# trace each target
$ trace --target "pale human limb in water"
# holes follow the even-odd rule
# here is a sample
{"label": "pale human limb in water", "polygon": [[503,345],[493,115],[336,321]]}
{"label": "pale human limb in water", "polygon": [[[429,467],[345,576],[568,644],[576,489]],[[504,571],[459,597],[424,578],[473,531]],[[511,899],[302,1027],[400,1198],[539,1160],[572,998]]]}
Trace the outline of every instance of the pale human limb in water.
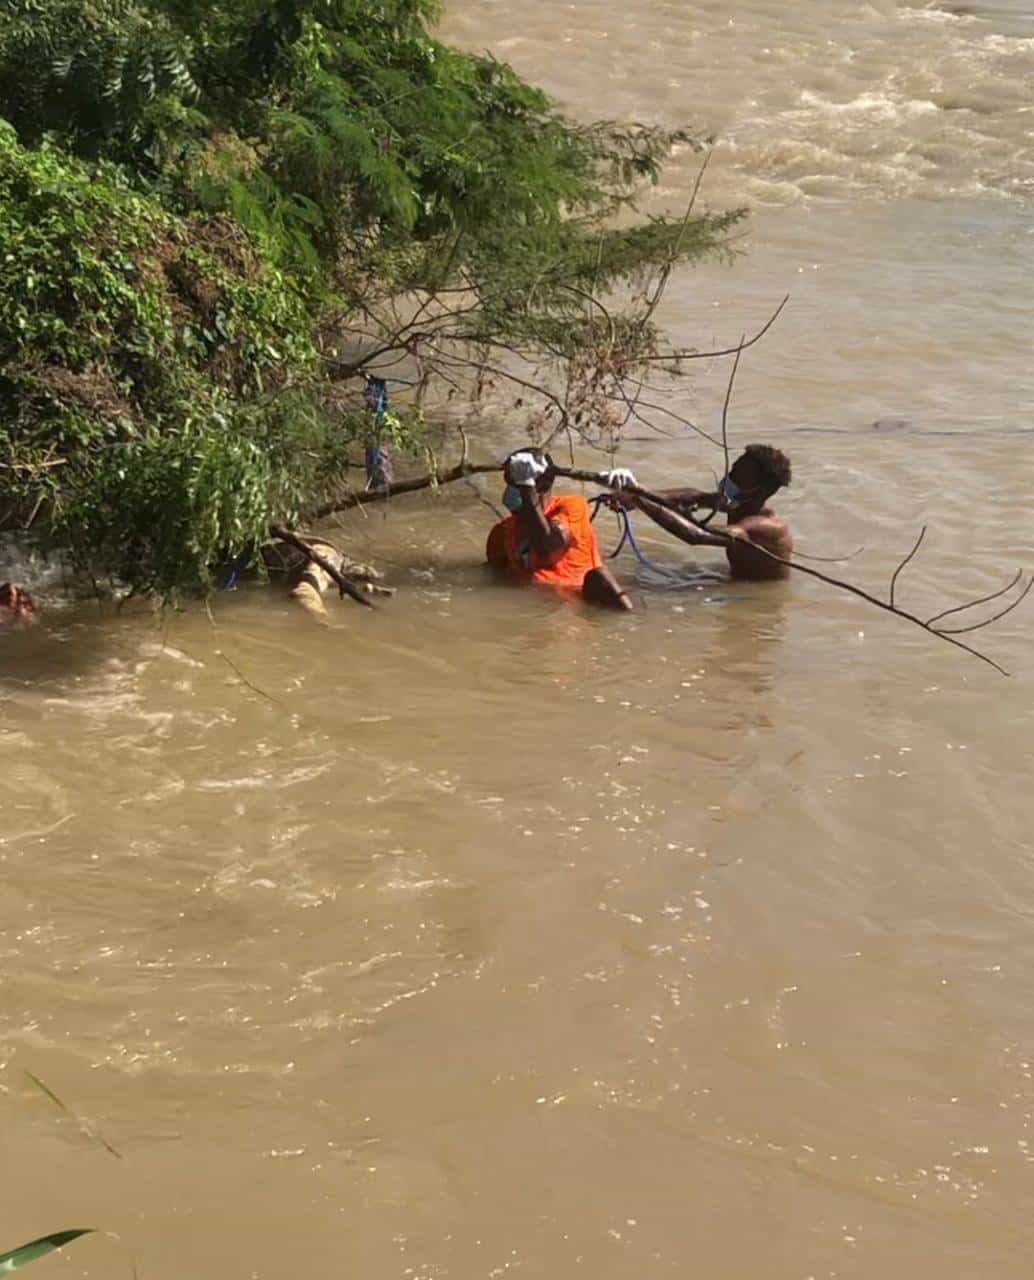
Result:
{"label": "pale human limb in water", "polygon": [[0,629],[12,629],[30,626],[38,622],[40,610],[32,596],[24,588],[5,581],[0,587]]}

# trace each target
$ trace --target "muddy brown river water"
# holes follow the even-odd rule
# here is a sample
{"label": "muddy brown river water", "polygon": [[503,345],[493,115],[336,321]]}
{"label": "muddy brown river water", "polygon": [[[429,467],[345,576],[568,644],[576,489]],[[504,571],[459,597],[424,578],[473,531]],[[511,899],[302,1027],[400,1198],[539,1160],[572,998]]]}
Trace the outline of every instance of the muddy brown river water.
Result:
{"label": "muddy brown river water", "polygon": [[[1034,888],[1030,608],[982,638],[1012,680],[808,580],[735,588],[692,573],[691,554],[638,525],[648,555],[688,579],[675,591],[621,555],[642,607],[620,619],[485,583],[479,564],[489,513],[463,488],[345,524],[350,547],[384,563],[399,595],[370,617],[334,604],[330,629],[303,628],[283,599],[250,587],[164,622],[67,603],[45,572],[19,566],[51,604],[45,626],[0,643],[0,1097],[4,1248],[64,1226],[100,1228],[31,1274],[158,1280],[343,1276],[366,1280],[693,1276],[706,1280],[1019,1280],[1030,1275],[1034,1233]],[[917,608],[994,589],[1034,557],[1031,525],[1034,16],[1028,3],[975,3],[950,11],[844,0],[579,2],[454,0],[443,26],[448,39],[493,51],[551,89],[574,113],[690,122],[721,136],[704,193],[714,205],[753,205],[747,256],[673,280],[664,319],[684,341],[734,341],[791,292],[787,313],[741,367],[733,438],[775,441],[793,456],[794,484],[779,500],[805,552],[854,552],[850,575],[878,588],[925,522],[928,543],[900,589]],[[714,460],[693,437],[656,438],[622,452],[645,481],[706,477]],[[702,368],[680,407],[714,423],[726,375]],[[697,161],[683,155],[655,196],[658,208],[684,203]],[[42,1078],[84,1125],[39,1091],[26,1072]]]}

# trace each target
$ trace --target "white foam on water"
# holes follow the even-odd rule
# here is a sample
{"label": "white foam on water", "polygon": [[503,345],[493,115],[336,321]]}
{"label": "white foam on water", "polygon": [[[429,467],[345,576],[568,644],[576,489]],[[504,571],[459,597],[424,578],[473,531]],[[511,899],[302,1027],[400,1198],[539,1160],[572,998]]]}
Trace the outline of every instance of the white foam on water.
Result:
{"label": "white foam on water", "polygon": [[896,98],[887,92],[867,91],[848,101],[839,102],[828,99],[805,89],[799,97],[803,107],[826,113],[865,116],[876,120],[897,123],[912,117],[935,113],[940,109],[933,101]]}

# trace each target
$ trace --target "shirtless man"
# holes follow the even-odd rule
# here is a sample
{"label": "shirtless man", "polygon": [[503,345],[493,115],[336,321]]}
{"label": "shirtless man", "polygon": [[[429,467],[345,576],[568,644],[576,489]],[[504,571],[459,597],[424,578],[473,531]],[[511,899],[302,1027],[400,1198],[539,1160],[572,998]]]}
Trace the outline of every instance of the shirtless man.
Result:
{"label": "shirtless man", "polygon": [[621,494],[621,504],[638,507],[660,526],[688,545],[722,547],[726,550],[732,578],[742,580],[770,580],[788,577],[789,568],[770,559],[754,548],[760,548],[784,559],[789,559],[793,551],[793,540],[787,523],[766,504],[780,488],[790,485],[791,463],[784,453],[770,445],[750,444],[733,464],[716,494],[690,489],[662,491],[657,495],[675,502],[690,511],[700,508],[720,509],[727,513],[727,533],[737,540],[733,543],[700,530],[681,517],[647,499],[625,494]]}
{"label": "shirtless man", "polygon": [[24,589],[9,582],[0,584],[0,630],[31,625],[38,621],[38,607],[30,595]]}

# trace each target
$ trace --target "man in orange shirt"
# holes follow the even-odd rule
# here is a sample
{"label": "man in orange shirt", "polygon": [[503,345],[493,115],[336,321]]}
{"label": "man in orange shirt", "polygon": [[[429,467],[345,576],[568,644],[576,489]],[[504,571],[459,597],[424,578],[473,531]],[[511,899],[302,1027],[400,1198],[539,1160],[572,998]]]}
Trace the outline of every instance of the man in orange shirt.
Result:
{"label": "man in orange shirt", "polygon": [[503,468],[507,483],[504,504],[514,513],[494,526],[489,535],[486,550],[488,564],[523,580],[548,585],[562,590],[577,591],[587,601],[625,610],[633,609],[629,597],[602,560],[586,500],[578,495],[552,496],[555,471],[552,459],[540,449],[524,449],[509,455]]}

